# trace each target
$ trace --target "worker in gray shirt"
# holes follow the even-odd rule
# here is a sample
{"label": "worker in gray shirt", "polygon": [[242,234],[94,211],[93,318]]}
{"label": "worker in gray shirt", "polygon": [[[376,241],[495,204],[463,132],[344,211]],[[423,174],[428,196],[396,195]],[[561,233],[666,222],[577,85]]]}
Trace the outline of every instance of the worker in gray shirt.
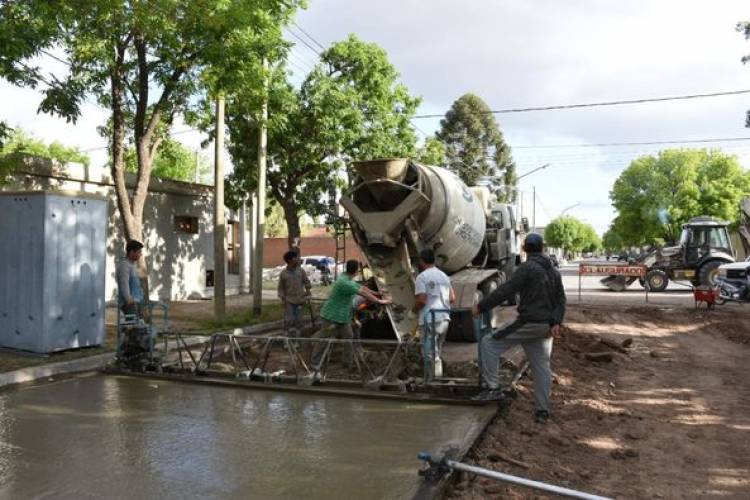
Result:
{"label": "worker in gray shirt", "polygon": [[302,331],[302,321],[304,310],[304,305],[310,297],[311,283],[304,269],[300,266],[297,252],[290,250],[284,254],[283,258],[287,265],[281,272],[279,276],[278,289],[278,296],[284,305],[284,316],[285,330],[290,337],[299,337]]}
{"label": "worker in gray shirt", "polygon": [[499,359],[506,350],[516,345],[521,345],[530,364],[534,383],[535,415],[536,422],[545,423],[549,418],[549,403],[552,380],[550,363],[553,335],[557,335],[564,318],[566,299],[560,273],[553,267],[549,257],[543,254],[543,237],[532,232],[525,238],[524,249],[527,254],[527,261],[520,265],[509,280],[473,307],[475,315],[486,312],[519,294],[518,318],[512,323],[483,338],[480,345],[480,368],[484,387],[476,399],[497,399],[501,396],[498,378]]}
{"label": "worker in gray shirt", "polygon": [[144,302],[144,295],[137,269],[137,262],[141,258],[143,245],[142,243],[136,240],[129,240],[126,245],[126,258],[119,262],[116,267],[116,278],[118,289],[118,305],[124,314],[139,314],[138,306]]}

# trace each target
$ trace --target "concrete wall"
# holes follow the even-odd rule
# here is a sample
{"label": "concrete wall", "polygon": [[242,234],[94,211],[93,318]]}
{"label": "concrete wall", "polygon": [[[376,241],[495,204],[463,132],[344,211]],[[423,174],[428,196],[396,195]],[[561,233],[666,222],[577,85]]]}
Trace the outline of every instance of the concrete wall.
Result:
{"label": "concrete wall", "polygon": [[[206,270],[213,270],[213,209],[212,192],[210,186],[152,178],[149,189],[150,193],[144,208],[144,235],[145,253],[149,270],[150,297],[160,300],[177,300],[189,298],[205,298],[213,295],[213,287],[206,287]],[[44,190],[96,194],[108,199],[108,221],[106,299],[112,300],[116,299],[116,286],[114,276],[116,262],[124,257],[125,240],[112,182],[107,168],[86,167],[77,163],[61,166],[45,160],[19,158],[22,168],[9,184],[0,188],[4,191],[33,191]],[[198,218],[198,234],[192,234],[176,231],[174,216],[192,216]],[[227,294],[238,293],[240,277],[235,274],[226,274]],[[227,210],[227,220],[238,220],[237,214]],[[135,184],[134,176],[128,173],[128,186]]]}
{"label": "concrete wall", "polygon": [[[335,257],[336,244],[335,239],[331,236],[326,236],[322,237],[302,237],[300,243],[300,250],[303,255],[319,255]],[[283,255],[288,249],[288,241],[286,237],[281,238],[268,238],[264,239],[264,244],[263,267],[268,268],[283,265]],[[356,259],[363,262],[364,258],[358,246],[351,237],[347,237],[346,242],[346,259]]]}

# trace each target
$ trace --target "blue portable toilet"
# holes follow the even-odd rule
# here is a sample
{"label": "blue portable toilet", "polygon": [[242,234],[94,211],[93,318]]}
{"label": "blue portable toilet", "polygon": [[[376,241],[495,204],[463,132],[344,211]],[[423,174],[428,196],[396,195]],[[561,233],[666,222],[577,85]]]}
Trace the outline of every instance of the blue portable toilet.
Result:
{"label": "blue portable toilet", "polygon": [[0,346],[38,353],[45,353],[103,344],[105,336],[105,270],[106,256],[107,202],[103,197],[81,194],[70,195],[62,192],[35,191],[19,193],[0,193]]}

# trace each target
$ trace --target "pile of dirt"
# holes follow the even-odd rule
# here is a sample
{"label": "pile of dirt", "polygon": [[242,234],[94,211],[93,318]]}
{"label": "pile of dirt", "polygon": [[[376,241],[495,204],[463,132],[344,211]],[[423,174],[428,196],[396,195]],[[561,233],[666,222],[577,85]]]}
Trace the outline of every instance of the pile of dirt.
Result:
{"label": "pile of dirt", "polygon": [[[746,382],[747,340],[750,336],[750,308],[721,308],[711,312],[683,308],[570,307],[565,327],[553,348],[553,418],[547,425],[535,424],[532,381],[525,377],[519,385],[517,399],[505,407],[466,460],[490,469],[602,495],[626,498],[677,498],[711,496],[745,499],[750,491],[750,391]],[[448,498],[547,498],[539,492],[465,474],[458,477]]]}

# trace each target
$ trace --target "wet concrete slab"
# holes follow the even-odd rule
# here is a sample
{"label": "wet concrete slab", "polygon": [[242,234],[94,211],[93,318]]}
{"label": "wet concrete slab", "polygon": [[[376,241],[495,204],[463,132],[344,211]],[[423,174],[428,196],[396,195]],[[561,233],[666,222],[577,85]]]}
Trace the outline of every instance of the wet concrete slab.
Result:
{"label": "wet concrete slab", "polygon": [[439,453],[448,448],[466,448],[482,430],[493,413],[493,408],[370,400],[218,387],[141,378],[92,375],[36,386],[0,391],[0,498],[358,498],[411,498],[420,487],[418,451]]}

